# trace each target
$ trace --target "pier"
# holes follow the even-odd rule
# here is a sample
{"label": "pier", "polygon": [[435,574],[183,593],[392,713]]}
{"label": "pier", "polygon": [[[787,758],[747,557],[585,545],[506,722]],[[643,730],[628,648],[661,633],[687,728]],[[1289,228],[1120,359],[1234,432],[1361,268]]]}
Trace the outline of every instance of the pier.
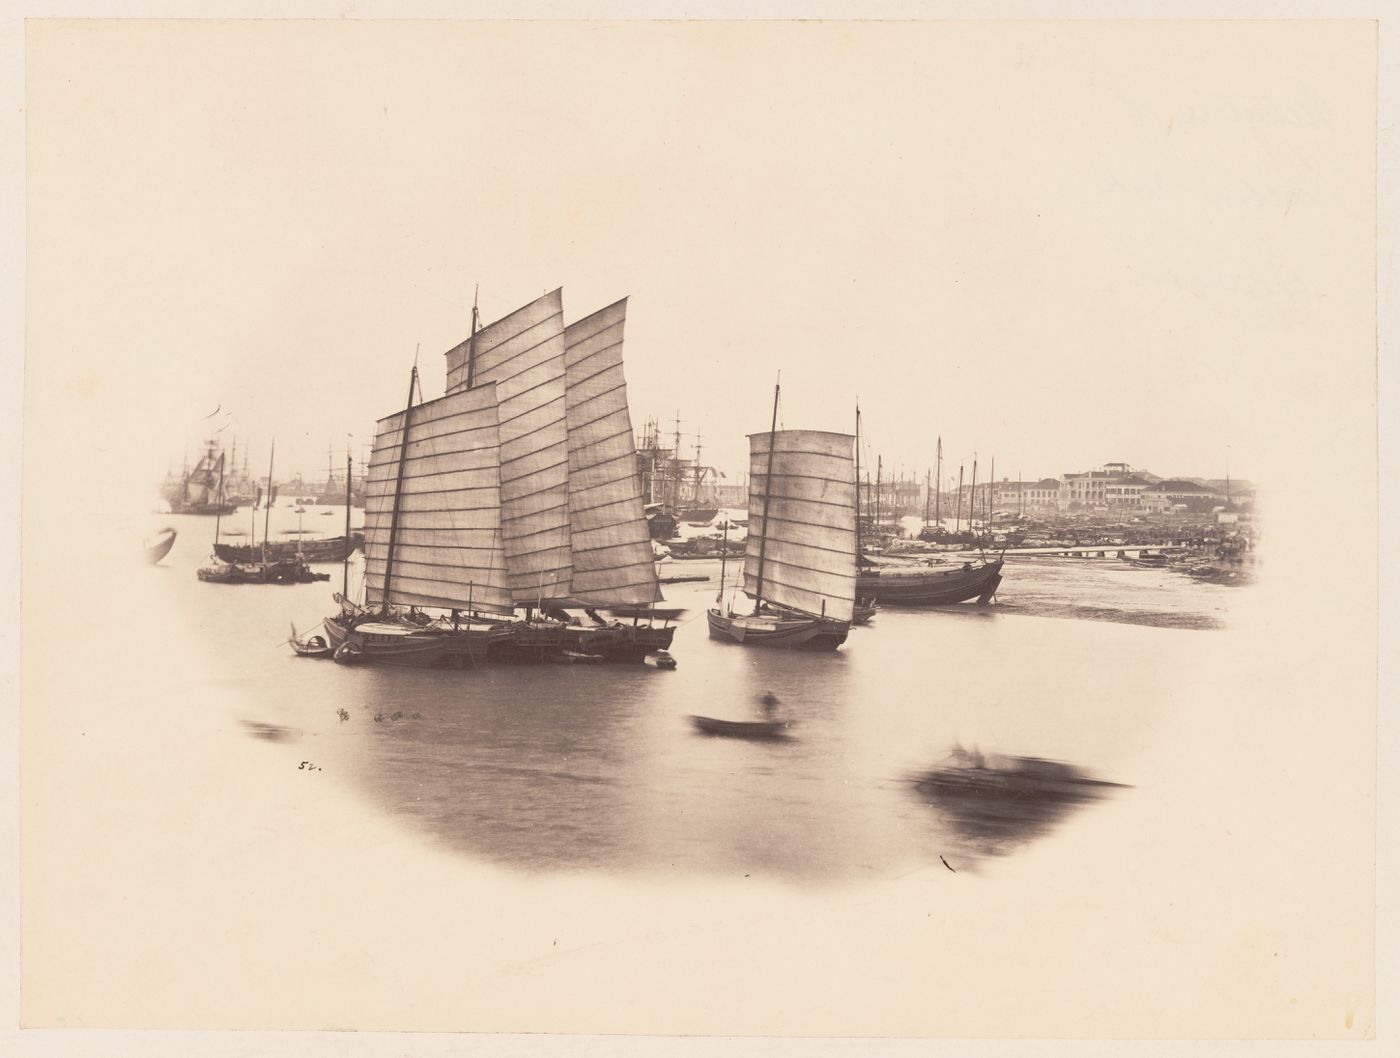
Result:
{"label": "pier", "polygon": [[971,559],[995,552],[1000,558],[1033,557],[1128,558],[1130,553],[1140,558],[1147,555],[1181,553],[1199,549],[1194,545],[1175,543],[1171,544],[1149,544],[1139,545],[1117,544],[1079,545],[1058,547],[1008,548],[1004,551],[997,551],[993,548],[979,549],[964,549],[958,552],[958,557]]}

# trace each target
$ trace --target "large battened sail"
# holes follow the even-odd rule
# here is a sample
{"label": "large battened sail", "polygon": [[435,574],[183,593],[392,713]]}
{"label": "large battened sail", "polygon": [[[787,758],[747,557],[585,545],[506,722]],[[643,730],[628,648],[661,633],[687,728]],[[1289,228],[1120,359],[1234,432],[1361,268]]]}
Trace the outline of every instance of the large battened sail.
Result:
{"label": "large battened sail", "polygon": [[[366,562],[366,602],[371,608],[385,605],[386,570],[388,579],[388,605],[468,609],[509,614],[513,609],[502,542],[499,473],[500,448],[496,386],[486,385],[412,407],[408,421],[408,442],[399,473],[405,412],[380,420],[366,482],[365,546]],[[398,494],[397,521],[393,516]]]}
{"label": "large battened sail", "polygon": [[571,599],[590,605],[645,605],[661,599],[645,514],[623,371],[623,338],[626,310],[625,299],[565,328],[569,475],[569,513],[574,571]]}
{"label": "large battened sail", "polygon": [[851,434],[795,430],[750,435],[751,454],[748,535],[744,568],[744,591],[763,601],[840,621],[852,620],[857,576],[853,442]]}
{"label": "large battened sail", "polygon": [[561,291],[556,290],[484,328],[447,353],[447,390],[449,395],[494,382],[499,401],[501,528],[511,593],[516,604],[530,605],[539,600],[568,598],[571,590],[573,569],[568,508],[568,443],[565,407],[565,349]]}

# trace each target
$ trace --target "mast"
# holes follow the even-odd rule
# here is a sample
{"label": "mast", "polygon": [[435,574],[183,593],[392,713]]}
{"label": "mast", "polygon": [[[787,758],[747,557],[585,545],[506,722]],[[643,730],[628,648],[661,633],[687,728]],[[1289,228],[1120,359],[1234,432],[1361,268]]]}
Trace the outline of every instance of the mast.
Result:
{"label": "mast", "polygon": [[977,460],[974,456],[974,464],[972,474],[970,503],[969,506],[969,531],[975,532],[975,523],[977,490]]}
{"label": "mast", "polygon": [[343,564],[343,584],[342,597],[349,599],[348,585],[349,563],[352,549],[351,536],[351,517],[352,495],[351,485],[352,467],[352,458],[349,446],[347,446],[346,466],[347,470],[346,495],[345,546]]}
{"label": "mast", "polygon": [[960,523],[963,492],[963,487],[964,467],[960,464],[959,473],[957,499],[957,505],[955,519],[955,533],[960,531],[961,521]]}
{"label": "mast", "polygon": [[268,501],[265,510],[265,526],[262,553],[262,562],[266,564],[266,552],[270,522],[270,511],[272,506],[273,486],[273,461],[275,454],[275,437],[270,450],[268,484]]}
{"label": "mast", "polygon": [[875,488],[874,528],[877,534],[877,540],[881,539],[879,536],[881,524],[882,478],[882,455],[877,455],[877,472]]}
{"label": "mast", "polygon": [[931,472],[926,467],[926,491],[924,517],[924,527],[928,527],[929,517],[929,506],[931,498],[932,485]]}
{"label": "mast", "polygon": [[856,547],[857,561],[859,562],[862,550],[861,534],[862,536],[861,517],[860,492],[861,481],[860,476],[860,410],[857,402],[856,407],[855,448],[855,505]]}
{"label": "mast", "polygon": [[990,527],[992,518],[994,497],[995,493],[995,459],[993,456],[991,464],[991,472],[988,484],[987,509],[987,526]]}
{"label": "mast", "polygon": [[941,526],[941,512],[940,508],[941,500],[941,471],[942,455],[941,434],[937,442],[936,471],[934,480],[937,488],[937,492],[935,496],[935,523]]}
{"label": "mast", "polygon": [[221,453],[219,464],[219,478],[218,491],[216,501],[216,526],[214,542],[216,546],[219,540],[224,491],[224,472],[225,468],[223,455]]}
{"label": "mast", "polygon": [[679,452],[681,443],[681,437],[679,413],[677,408],[675,420],[674,443],[672,453],[670,479],[672,483],[671,496],[671,505],[674,511],[679,511],[680,504],[681,464]]}
{"label": "mast", "polygon": [[722,605],[726,580],[729,520],[726,516],[724,524],[721,558],[721,576],[719,588],[716,598],[717,607]]}
{"label": "mast", "polygon": [[391,517],[385,569],[381,614],[388,615],[396,539],[397,535],[399,510],[403,492],[408,436],[414,391],[418,380],[416,361],[411,371],[409,391],[399,438],[399,464],[397,472],[394,501],[391,511]]}
{"label": "mast", "polygon": [[696,437],[695,448],[696,456],[694,494],[694,502],[697,507],[701,505],[701,482],[702,478],[701,455],[702,451],[701,444],[701,436],[697,433]]}
{"label": "mast", "polygon": [[1022,518],[1024,509],[1024,484],[1023,471],[1018,469],[1018,508],[1017,515],[1018,521]]}
{"label": "mast", "polygon": [[476,336],[479,329],[479,312],[478,308],[479,284],[474,288],[474,296],[471,321],[471,329],[468,348],[466,385],[468,389],[474,385],[476,352]]}
{"label": "mast", "polygon": [[769,438],[769,449],[765,484],[763,518],[763,533],[760,539],[759,562],[755,595],[755,612],[761,607],[763,587],[767,540],[770,530],[768,519],[771,501],[773,464],[776,446],[776,429],[780,384],[780,380],[775,386],[774,403]]}

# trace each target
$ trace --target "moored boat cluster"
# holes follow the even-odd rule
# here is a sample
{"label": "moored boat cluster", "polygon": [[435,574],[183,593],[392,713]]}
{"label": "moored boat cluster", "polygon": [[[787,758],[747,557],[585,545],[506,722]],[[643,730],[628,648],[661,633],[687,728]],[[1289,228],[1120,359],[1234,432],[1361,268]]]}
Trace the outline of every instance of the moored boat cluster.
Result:
{"label": "moored boat cluster", "polygon": [[[345,578],[319,634],[290,640],[298,655],[348,662],[461,668],[489,660],[539,662],[644,661],[673,668],[669,651],[681,611],[664,608],[627,401],[622,354],[626,299],[566,325],[561,290],[555,290],[484,327],[474,307],[470,336],[446,353],[446,393],[425,400],[415,364],[403,409],[380,419],[363,483],[364,533],[350,529],[353,470],[347,455],[344,535],[335,538],[268,543],[240,546],[219,542],[220,516],[226,512],[223,457],[211,450],[197,469],[200,509],[215,514],[215,561],[198,571],[200,579],[225,584],[294,583],[330,578],[309,563],[340,560]],[[953,568],[880,566],[863,554],[860,538],[858,437],[842,433],[776,429],[779,390],[775,389],[773,429],[752,436],[748,531],[743,546],[743,593],[754,601],[736,608],[722,567],[719,594],[707,617],[711,637],[738,644],[824,650],[839,648],[853,624],[869,621],[880,601],[920,605],[990,598],[1000,578],[1000,561]],[[363,598],[350,599],[349,563],[355,549],[364,551]],[[727,537],[717,550],[724,563],[732,552]]]}

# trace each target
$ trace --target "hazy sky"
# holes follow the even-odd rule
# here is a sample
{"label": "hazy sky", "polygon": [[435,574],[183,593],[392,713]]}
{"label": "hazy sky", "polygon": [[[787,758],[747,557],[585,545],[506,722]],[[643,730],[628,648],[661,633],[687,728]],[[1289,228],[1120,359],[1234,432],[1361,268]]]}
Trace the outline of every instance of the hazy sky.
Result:
{"label": "hazy sky", "polygon": [[74,423],[70,440],[117,452],[132,481],[158,477],[199,441],[210,412],[263,463],[275,435],[279,474],[324,472],[327,445],[367,444],[374,420],[400,408],[416,346],[427,395],[443,392],[443,352],[467,334],[474,284],[486,322],[559,285],[569,320],[628,295],[627,370],[634,423],[681,414],[687,445],[700,432],[707,461],[742,472],[748,432],[767,428],[777,372],[782,371],[784,425],[849,431],[859,396],[870,454],[921,476],[942,434],[948,474],[976,451],[1002,475],[1048,476],[1113,460],[1169,474],[1277,478],[1294,451],[1350,442],[1327,427],[1326,409],[1366,391],[1374,366],[1374,32],[1367,23],[489,24],[433,23],[31,23],[28,49],[29,239],[28,427]]}

